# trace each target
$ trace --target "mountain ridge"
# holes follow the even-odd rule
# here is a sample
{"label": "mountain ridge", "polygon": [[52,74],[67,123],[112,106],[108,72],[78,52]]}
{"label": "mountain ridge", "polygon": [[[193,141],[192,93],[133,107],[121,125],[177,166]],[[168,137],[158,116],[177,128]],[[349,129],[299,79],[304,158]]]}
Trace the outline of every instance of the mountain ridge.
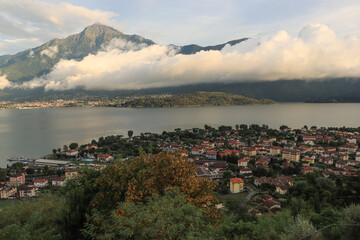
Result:
{"label": "mountain ridge", "polygon": [[[55,38],[37,47],[19,52],[13,55],[8,55],[0,56],[0,68],[1,74],[5,74],[9,81],[21,83],[43,75],[50,72],[53,67],[62,59],[71,60],[81,60],[86,56],[90,54],[95,54],[113,39],[121,39],[136,44],[145,44],[147,47],[156,43],[151,40],[135,34],[130,35],[121,32],[111,27],[97,23],[87,27],[79,33],[73,34],[61,39]],[[203,47],[195,44],[180,46],[173,45],[179,49],[179,54],[193,54],[200,51],[221,50],[227,44],[234,45],[247,40],[248,38],[233,40],[223,44]]]}

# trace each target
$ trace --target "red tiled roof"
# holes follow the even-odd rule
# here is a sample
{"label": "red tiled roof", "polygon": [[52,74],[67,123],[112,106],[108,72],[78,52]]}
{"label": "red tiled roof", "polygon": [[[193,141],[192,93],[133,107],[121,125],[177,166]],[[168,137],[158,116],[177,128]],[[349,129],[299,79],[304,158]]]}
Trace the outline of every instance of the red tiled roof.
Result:
{"label": "red tiled roof", "polygon": [[244,181],[240,178],[233,178],[229,180],[233,183],[244,183]]}

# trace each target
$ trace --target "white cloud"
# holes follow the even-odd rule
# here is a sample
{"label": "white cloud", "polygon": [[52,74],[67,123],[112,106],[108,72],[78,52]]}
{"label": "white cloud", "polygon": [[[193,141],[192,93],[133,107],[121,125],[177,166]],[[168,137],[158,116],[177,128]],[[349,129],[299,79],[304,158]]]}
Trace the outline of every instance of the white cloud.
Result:
{"label": "white cloud", "polygon": [[[6,75],[2,75],[2,77],[0,74],[0,90],[3,90],[1,89],[12,87],[13,85],[9,80],[8,82]],[[1,71],[0,73],[1,75]]]}
{"label": "white cloud", "polygon": [[[58,3],[51,3],[40,0],[0,0],[0,33],[5,40],[9,43],[6,49],[0,49],[0,53],[13,53],[18,50],[16,47],[17,41],[33,41],[35,39],[39,42],[44,42],[56,37],[65,37],[81,30],[86,26],[90,25],[97,22],[117,27],[117,23],[112,20],[116,15],[115,13],[101,10],[94,10],[64,2]],[[29,42],[28,47],[32,47],[37,46],[30,42]],[[13,45],[14,50],[11,49]]]}
{"label": "white cloud", "polygon": [[129,45],[130,51],[124,52],[115,47],[128,43],[114,42],[98,54],[85,57],[82,61],[68,60],[61,60],[48,75],[26,83],[21,87],[28,88],[44,86],[46,90],[65,90],[80,87],[87,89],[133,89],[170,86],[177,86],[187,84],[210,82],[227,82],[290,79],[309,79],[347,77],[360,77],[360,40],[355,36],[344,38],[337,37],[335,33],[325,25],[317,24],[312,24],[303,28],[297,37],[292,37],[285,31],[279,31],[269,39],[260,43],[255,40],[245,43],[241,43],[234,46],[227,46],[221,51],[203,51],[193,55],[176,55],[177,49],[169,46],[154,45],[149,47],[135,50]]}
{"label": "white cloud", "polygon": [[56,56],[58,53],[58,46],[56,45],[54,46],[52,46],[45,49],[40,52],[41,55],[45,55],[51,58],[57,57]]}

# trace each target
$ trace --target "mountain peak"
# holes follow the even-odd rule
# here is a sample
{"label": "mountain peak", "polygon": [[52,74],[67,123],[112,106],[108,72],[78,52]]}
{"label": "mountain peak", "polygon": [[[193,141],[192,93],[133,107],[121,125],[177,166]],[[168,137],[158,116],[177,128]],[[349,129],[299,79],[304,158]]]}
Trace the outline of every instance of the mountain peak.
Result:
{"label": "mountain peak", "polygon": [[113,28],[99,23],[96,23],[87,27],[80,33],[81,35],[92,36],[98,36],[105,33],[106,34],[118,34],[121,32]]}

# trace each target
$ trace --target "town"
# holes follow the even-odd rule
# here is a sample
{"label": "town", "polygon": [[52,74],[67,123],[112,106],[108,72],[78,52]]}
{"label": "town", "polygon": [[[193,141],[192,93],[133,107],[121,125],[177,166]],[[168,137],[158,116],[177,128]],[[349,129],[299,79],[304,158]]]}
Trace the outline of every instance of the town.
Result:
{"label": "town", "polygon": [[[216,190],[221,202],[217,207],[222,210],[225,202],[236,201],[246,207],[247,214],[257,216],[276,212],[291,205],[290,201],[294,201],[293,197],[304,191],[309,199],[319,198],[330,204],[339,204],[344,201],[359,202],[359,178],[360,156],[359,146],[360,140],[359,128],[319,128],[315,126],[292,129],[284,125],[277,129],[271,129],[267,125],[247,124],[237,124],[234,128],[230,126],[221,126],[217,128],[206,125],[202,128],[184,129],[178,128],[171,132],[153,133],[142,133],[137,136],[133,136],[133,131],[129,130],[127,137],[122,135],[102,137],[87,144],[79,146],[77,142],[55,149],[42,159],[30,160],[15,163],[1,170],[1,196],[2,200],[36,198],[39,193],[64,186],[68,180],[73,179],[77,176],[86,168],[90,168],[100,171],[108,165],[118,161],[126,161],[143,153],[154,154],[161,152],[179,152],[195,165],[195,176],[201,178],[208,178],[218,183]],[[340,184],[346,188],[339,192],[335,192],[335,186]],[[320,188],[322,196],[314,195],[314,187]],[[298,189],[300,185],[309,187]]]}

